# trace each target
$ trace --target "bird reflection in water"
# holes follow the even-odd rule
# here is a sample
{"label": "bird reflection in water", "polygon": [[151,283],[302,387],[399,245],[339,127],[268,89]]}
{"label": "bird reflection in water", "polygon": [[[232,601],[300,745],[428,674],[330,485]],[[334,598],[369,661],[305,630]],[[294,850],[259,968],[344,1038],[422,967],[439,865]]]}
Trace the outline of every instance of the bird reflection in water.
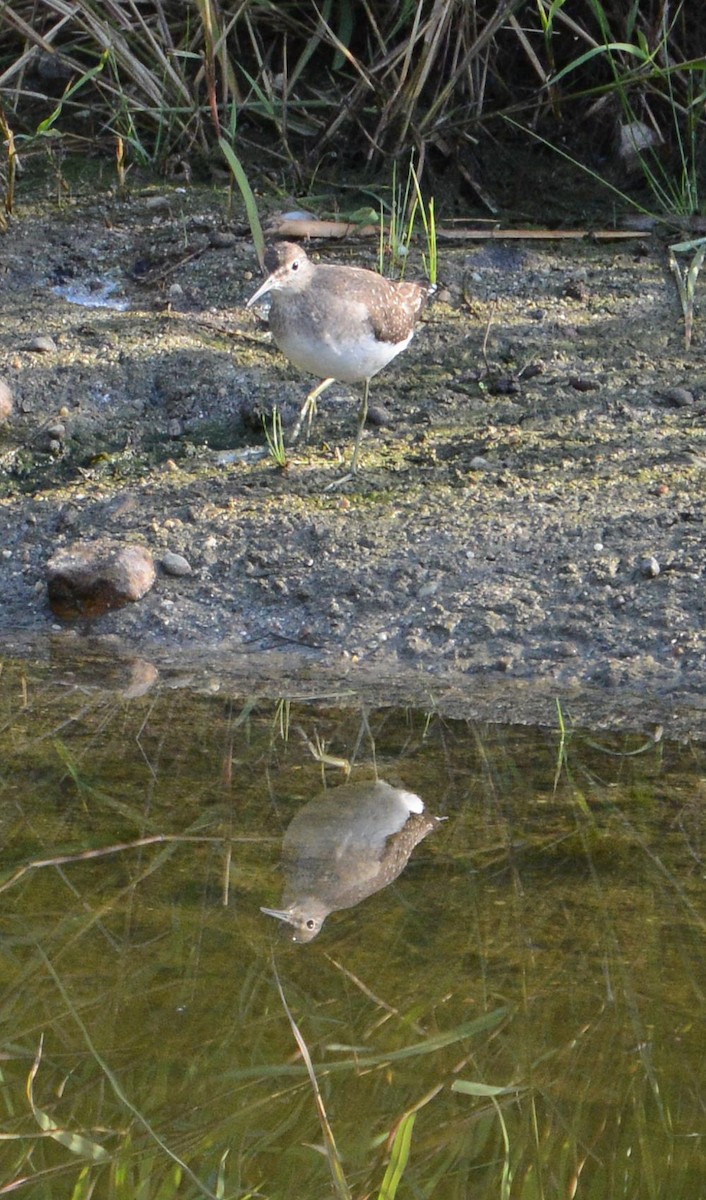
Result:
{"label": "bird reflection in water", "polygon": [[420,797],[379,780],[356,784],[347,784],[328,791],[305,805],[288,826],[283,841],[283,864],[285,884],[281,909],[261,908],[262,912],[289,924],[294,942],[309,942],[318,935],[327,916],[332,912],[351,907],[393,882],[405,867],[415,846],[440,825],[442,819],[428,814]]}

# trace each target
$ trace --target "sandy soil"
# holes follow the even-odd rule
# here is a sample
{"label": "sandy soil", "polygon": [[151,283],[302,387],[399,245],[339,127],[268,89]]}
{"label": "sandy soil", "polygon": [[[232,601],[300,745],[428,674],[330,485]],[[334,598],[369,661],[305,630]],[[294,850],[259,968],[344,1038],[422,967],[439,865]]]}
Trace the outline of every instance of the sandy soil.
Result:
{"label": "sandy soil", "polygon": [[[60,210],[50,205],[22,210],[0,243],[0,374],[14,394],[14,412],[0,430],[0,646],[9,652],[45,637],[113,639],[152,662],[245,679],[307,679],[311,688],[367,685],[378,698],[440,702],[492,719],[551,720],[555,696],[588,724],[668,725],[674,732],[705,733],[704,484],[706,480],[706,372],[698,311],[692,349],[685,353],[680,305],[659,238],[630,243],[502,242],[441,249],[441,290],[410,349],[372,383],[375,424],[365,435],[360,476],[336,492],[323,489],[342,474],[352,447],[358,396],[337,385],[321,399],[310,444],[291,448],[286,471],[252,451],[264,445],[261,416],[278,403],[288,419],[311,385],[271,347],[262,314],[242,308],[260,276],[245,232],[225,220],[224,194],[153,192],[122,204],[106,200]],[[190,576],[161,575],[144,601],[61,634],[46,601],[45,563],[57,547],[101,534],[144,543],[159,561],[169,551],[189,560]],[[361,245],[316,248],[323,258],[374,266],[374,249]],[[127,307],[95,307],[107,279],[116,285],[108,300]]]}

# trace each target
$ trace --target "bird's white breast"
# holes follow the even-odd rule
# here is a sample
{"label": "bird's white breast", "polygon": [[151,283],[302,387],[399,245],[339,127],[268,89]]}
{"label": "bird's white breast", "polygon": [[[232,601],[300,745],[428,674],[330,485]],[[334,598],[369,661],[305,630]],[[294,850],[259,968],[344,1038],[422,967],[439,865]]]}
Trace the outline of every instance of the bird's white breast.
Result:
{"label": "bird's white breast", "polygon": [[299,321],[285,320],[280,322],[270,319],[275,342],[288,359],[301,370],[320,378],[332,378],[345,383],[355,383],[373,377],[409,345],[412,333],[402,341],[393,343],[378,340],[372,331],[364,305],[354,301],[347,306],[343,320],[330,328],[321,313],[307,312],[306,319]]}

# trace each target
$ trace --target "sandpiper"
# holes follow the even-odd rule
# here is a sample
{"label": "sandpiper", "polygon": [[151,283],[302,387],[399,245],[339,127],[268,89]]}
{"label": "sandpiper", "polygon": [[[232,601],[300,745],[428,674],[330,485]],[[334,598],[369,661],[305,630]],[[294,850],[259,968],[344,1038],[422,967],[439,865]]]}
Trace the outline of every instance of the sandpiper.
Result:
{"label": "sandpiper", "polygon": [[329,913],[352,907],[392,883],[403,871],[416,845],[441,825],[443,819],[427,813],[422,799],[415,794],[379,780],[339,786],[310,801],[295,815],[284,836],[283,849],[285,884],[282,909],[261,908],[262,912],[287,924],[295,942],[308,942],[315,939]]}
{"label": "sandpiper", "polygon": [[266,294],[271,293],[269,324],[275,343],[285,356],[298,368],[324,380],[306,399],[296,426],[300,429],[304,419],[311,416],[316,397],[333,381],[364,384],[356,437],[348,478],[356,472],[362,435],[367,415],[370,380],[409,345],[418,319],[434,286],[427,282],[392,281],[367,269],[329,264],[314,264],[300,246],[287,241],[269,245],[263,262],[269,275],[246,304],[250,307]]}

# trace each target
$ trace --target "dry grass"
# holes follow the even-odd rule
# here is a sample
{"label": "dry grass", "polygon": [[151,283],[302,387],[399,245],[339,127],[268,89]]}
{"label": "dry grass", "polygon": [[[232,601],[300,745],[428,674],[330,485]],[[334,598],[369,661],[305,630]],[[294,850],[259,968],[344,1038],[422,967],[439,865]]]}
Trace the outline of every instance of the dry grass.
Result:
{"label": "dry grass", "polygon": [[[703,102],[706,85],[706,16],[700,7],[652,0],[636,5],[513,0],[410,0],[393,6],[378,0],[272,4],[259,0],[195,0],[187,5],[168,0],[17,0],[0,8],[0,108],[20,156],[58,134],[94,151],[119,149],[121,161],[202,171],[222,160],[218,139],[226,139],[244,163],[257,163],[290,189],[309,187],[321,175],[338,182],[350,171],[373,170],[415,152],[420,179],[429,165],[453,165],[460,177],[476,184],[475,156],[486,140],[506,135],[505,115],[583,158],[599,160],[618,123],[637,119],[656,132],[679,192],[685,189],[684,171],[692,175],[703,138]],[[12,144],[5,130],[5,192],[11,194],[8,157]]]}

